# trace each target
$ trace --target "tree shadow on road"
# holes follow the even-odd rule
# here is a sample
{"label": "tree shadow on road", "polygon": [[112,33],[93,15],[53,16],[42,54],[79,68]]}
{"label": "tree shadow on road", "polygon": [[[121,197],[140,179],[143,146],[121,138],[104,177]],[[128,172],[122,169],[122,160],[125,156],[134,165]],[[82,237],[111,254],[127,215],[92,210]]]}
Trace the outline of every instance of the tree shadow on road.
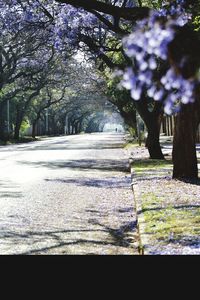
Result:
{"label": "tree shadow on road", "polygon": [[20,187],[18,184],[13,183],[9,181],[0,181],[0,198],[20,198],[24,195],[23,194],[20,190],[19,191]]}
{"label": "tree shadow on road", "polygon": [[[98,246],[102,248],[106,246],[113,247],[123,247],[127,248],[130,247],[130,242],[128,239],[124,240],[123,235],[121,230],[114,229],[101,225],[104,229],[92,230],[73,230],[51,231],[46,231],[42,232],[38,231],[32,232],[26,232],[22,234],[12,231],[6,231],[1,235],[0,239],[3,239],[10,248],[20,246],[28,247],[31,243],[31,250],[25,251],[17,251],[11,254],[25,255],[38,254],[48,254],[48,251],[55,250],[53,254],[71,254],[75,255],[78,254],[75,247],[74,248],[73,254],[71,248],[69,253],[67,247],[68,246],[79,246],[85,247],[85,245],[89,245],[92,252],[94,247]],[[90,236],[92,232],[93,233],[103,232],[111,234],[111,239],[104,239],[100,240],[91,238],[68,238],[67,242],[67,235],[73,233],[75,234],[80,233],[89,233]],[[49,246],[38,246],[37,243],[45,243]],[[65,235],[65,237],[60,237],[60,235]],[[64,247],[63,252],[60,248],[61,248]],[[133,224],[129,225],[132,226]]]}
{"label": "tree shadow on road", "polygon": [[99,226],[108,232],[109,232],[115,242],[115,245],[118,246],[125,247],[129,247],[131,242],[132,242],[132,239],[127,237],[126,234],[129,232],[134,232],[135,229],[136,231],[137,225],[137,221],[132,221],[125,224],[116,229],[114,228],[112,228],[102,223],[95,219],[90,219],[89,222],[90,223],[94,225],[98,225]]}
{"label": "tree shadow on road", "polygon": [[44,179],[48,182],[53,182],[67,184],[72,184],[76,186],[81,186],[92,187],[112,189],[113,188],[122,189],[126,188],[127,189],[131,189],[131,185],[130,187],[131,182],[130,178],[126,177],[121,178],[115,177],[111,177],[103,179],[97,178],[87,178],[83,177],[77,178],[70,178],[62,179],[58,178],[52,179]]}
{"label": "tree shadow on road", "polygon": [[114,171],[129,172],[130,170],[129,165],[127,159],[114,160],[112,159],[81,159],[79,160],[68,160],[42,161],[18,161],[18,164],[29,165],[31,165],[37,167],[45,167],[51,169],[68,168],[72,169],[85,170],[93,169],[97,170],[110,171]]}
{"label": "tree shadow on road", "polygon": [[[24,255],[59,254],[70,255],[85,254],[89,255],[96,254],[100,255],[103,254],[119,254],[117,249],[121,249],[128,254],[138,254],[137,246],[134,250],[132,243],[133,239],[129,234],[130,232],[136,235],[137,227],[137,223],[134,221],[124,223],[118,228],[114,228],[101,222],[100,219],[88,218],[88,224],[83,228],[62,229],[63,230],[25,231],[21,232],[7,229],[0,231],[0,235],[1,245],[5,244],[9,249],[13,249],[11,254]],[[86,214],[95,216],[99,216],[103,219],[104,214],[98,210],[94,210],[86,209]],[[129,213],[132,208],[127,208],[118,213]],[[21,250],[26,248],[28,250]]]}
{"label": "tree shadow on road", "polygon": [[124,147],[124,144],[120,143],[116,144],[110,144],[112,143],[102,145],[100,144],[93,144],[88,145],[83,143],[82,145],[81,143],[77,144],[65,143],[67,142],[63,143],[57,143],[48,145],[44,145],[38,146],[40,145],[35,145],[30,148],[25,147],[27,146],[16,148],[16,151],[44,151],[58,151],[65,150],[63,151],[72,150],[91,150],[95,149],[97,150],[116,149],[120,149]]}

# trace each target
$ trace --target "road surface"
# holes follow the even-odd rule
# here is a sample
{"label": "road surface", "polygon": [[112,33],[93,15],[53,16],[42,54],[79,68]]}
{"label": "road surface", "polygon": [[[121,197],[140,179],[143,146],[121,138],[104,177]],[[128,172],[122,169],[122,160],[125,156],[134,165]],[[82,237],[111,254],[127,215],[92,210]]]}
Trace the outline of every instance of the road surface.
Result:
{"label": "road surface", "polygon": [[133,197],[130,187],[131,180],[128,165],[128,153],[121,148],[124,141],[122,134],[101,134],[90,134],[49,138],[40,141],[23,144],[0,147],[0,254],[21,254],[25,255],[32,254],[70,254],[74,255],[97,254],[101,255],[138,254],[138,248],[136,224],[136,219],[133,204]]}

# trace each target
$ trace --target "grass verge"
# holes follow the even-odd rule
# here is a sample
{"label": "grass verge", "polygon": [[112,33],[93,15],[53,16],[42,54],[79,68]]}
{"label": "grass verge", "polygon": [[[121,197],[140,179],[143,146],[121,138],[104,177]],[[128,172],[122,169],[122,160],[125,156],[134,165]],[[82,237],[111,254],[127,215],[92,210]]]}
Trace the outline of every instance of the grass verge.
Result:
{"label": "grass verge", "polygon": [[26,137],[22,137],[24,138],[20,138],[19,140],[13,139],[8,140],[10,141],[1,141],[0,139],[0,146],[12,145],[13,144],[27,143],[39,140],[38,138]]}
{"label": "grass verge", "polygon": [[138,159],[133,161],[132,168],[134,171],[134,176],[137,181],[138,188],[140,195],[140,210],[137,214],[141,215],[145,223],[143,227],[143,232],[148,238],[149,244],[148,246],[150,253],[153,248],[159,249],[161,254],[164,248],[170,245],[172,254],[175,248],[179,247],[179,251],[184,254],[184,247],[195,247],[195,245],[200,245],[200,182],[185,182],[171,179],[172,171],[172,163],[171,159],[165,160]]}

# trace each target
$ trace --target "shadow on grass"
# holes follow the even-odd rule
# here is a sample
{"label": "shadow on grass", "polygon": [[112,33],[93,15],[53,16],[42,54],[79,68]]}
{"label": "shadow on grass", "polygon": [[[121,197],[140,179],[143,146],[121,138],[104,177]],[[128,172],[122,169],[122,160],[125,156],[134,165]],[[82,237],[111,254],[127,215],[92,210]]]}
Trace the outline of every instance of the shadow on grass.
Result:
{"label": "shadow on grass", "polygon": [[[200,232],[200,222],[199,213],[200,205],[198,204],[186,205],[176,205],[163,207],[159,206],[146,208],[141,209],[137,215],[144,214],[145,222],[145,234],[153,237],[152,244],[156,245],[160,249],[164,247],[163,245],[170,245],[172,252],[176,251],[176,247],[183,247],[187,246],[193,248],[199,248],[200,252],[200,240],[199,236]],[[161,242],[162,244],[161,248],[157,242]],[[173,243],[174,245],[174,251],[173,248]],[[178,249],[181,251],[181,248]]]}
{"label": "shadow on grass", "polygon": [[[176,244],[180,245],[184,247],[188,247],[195,248],[199,249],[200,252],[200,237],[196,237],[188,235],[182,235],[181,238],[174,238],[176,239],[171,238],[170,237],[169,242],[176,245]],[[200,253],[199,251],[199,255]]]}
{"label": "shadow on grass", "polygon": [[171,180],[172,178],[172,161],[170,160],[163,160],[143,159],[135,159],[132,163],[133,171],[134,171],[133,176],[139,181],[147,181],[165,179]]}
{"label": "shadow on grass", "polygon": [[[159,206],[161,207],[145,208],[138,211],[138,214],[140,214],[151,211],[158,211],[168,209],[168,207],[163,207]],[[200,205],[177,205],[177,206],[175,205],[169,208],[176,209],[187,209],[200,208]]]}

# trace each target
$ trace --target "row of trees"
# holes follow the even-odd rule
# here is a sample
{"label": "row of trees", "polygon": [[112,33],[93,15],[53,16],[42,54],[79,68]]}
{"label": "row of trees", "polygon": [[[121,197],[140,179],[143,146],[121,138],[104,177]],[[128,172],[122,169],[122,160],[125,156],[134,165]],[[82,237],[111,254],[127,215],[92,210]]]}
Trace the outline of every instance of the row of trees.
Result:
{"label": "row of trees", "polygon": [[[199,0],[191,8],[190,1],[170,1],[164,8],[161,1],[105,0],[72,0],[42,1],[6,0],[1,5],[1,25],[2,29],[1,44],[1,97],[0,104],[2,113],[1,122],[3,127],[5,112],[5,106],[9,98],[15,102],[16,137],[20,122],[26,113],[30,103],[43,92],[41,105],[47,105],[43,98],[49,98],[49,102],[58,101],[64,97],[66,86],[73,77],[67,75],[69,59],[75,52],[81,51],[87,54],[87,58],[94,62],[106,81],[107,86],[100,82],[101,87],[121,114],[128,126],[136,127],[136,109],[145,122],[148,132],[147,145],[151,159],[164,159],[159,142],[160,124],[164,111],[170,113],[175,112],[177,116],[173,150],[174,171],[173,176],[177,178],[198,176],[195,142],[195,135],[199,120],[199,88],[195,77],[200,65],[199,54],[198,26]],[[68,115],[75,127],[74,131],[77,132],[81,122],[81,112],[84,107],[80,104]],[[124,89],[118,90],[119,78],[112,78],[114,70],[122,70]],[[176,109],[172,111],[172,103],[181,108],[180,113]],[[72,119],[76,116],[80,120],[79,124]],[[167,83],[176,82],[172,89]],[[189,90],[191,98],[186,97]],[[176,93],[176,99],[170,97]],[[84,78],[84,71],[79,77]],[[188,89],[182,87],[187,84]],[[35,116],[39,116],[35,110]]]}
{"label": "row of trees", "polygon": [[[35,137],[37,132],[37,126],[39,122],[45,124],[48,112],[48,133],[45,129],[43,132],[49,134],[64,133],[64,127],[66,133],[77,133],[87,129],[88,124],[93,120],[99,119],[98,112],[103,111],[107,98],[98,92],[95,85],[97,81],[97,74],[91,71],[92,68],[90,64],[85,65],[80,63],[80,61],[71,56],[76,53],[77,49],[71,47],[70,43],[62,43],[62,54],[58,47],[59,42],[58,37],[59,33],[53,18],[48,10],[55,16],[58,12],[58,8],[54,7],[49,1],[48,6],[45,8],[46,1],[37,2],[37,1],[5,1],[1,3],[0,22],[1,31],[0,42],[0,139],[6,141],[12,136],[17,140],[19,139],[20,129],[26,120],[32,125],[32,136]],[[36,13],[41,13],[37,18]],[[96,123],[100,125],[100,121]]]}
{"label": "row of trees", "polygon": [[[48,106],[51,101],[51,95],[54,89],[61,90],[63,98],[66,82],[66,76],[61,78],[61,74],[65,75],[60,68],[64,68],[63,62],[56,52],[51,42],[51,36],[47,28],[41,20],[41,24],[33,24],[28,22],[28,16],[23,5],[11,6],[11,1],[5,1],[1,6],[0,23],[1,27],[0,48],[0,136],[0,140],[7,140],[11,130],[10,125],[14,122],[14,138],[18,139],[21,125],[24,119],[30,112],[30,107],[34,102],[34,111],[31,117],[35,119],[35,114],[39,113],[41,106]],[[10,116],[13,122],[9,122],[8,117],[6,113],[10,107]],[[41,99],[45,102],[41,105]]]}
{"label": "row of trees", "polygon": [[[199,38],[194,23],[198,23],[199,1],[194,2],[186,1],[171,1],[159,11],[163,1],[82,1],[58,0],[57,2],[73,5],[78,11],[82,8],[97,18],[96,30],[91,31],[91,24],[89,31],[77,34],[80,48],[91,53],[99,64],[99,69],[104,71],[107,67],[112,70],[117,69],[125,70],[127,66],[131,68],[131,75],[129,68],[125,73],[124,79],[131,90],[131,94],[122,93],[116,97],[114,83],[110,84],[111,79],[107,77],[114,97],[110,100],[115,102],[126,121],[130,123],[129,115],[133,113],[132,123],[135,121],[135,108],[144,121],[148,131],[147,145],[151,159],[164,159],[160,146],[159,139],[160,125],[164,109],[166,113],[176,113],[176,125],[173,148],[174,178],[192,177],[197,179],[198,173],[195,143],[196,131],[200,121],[199,108],[199,86],[196,76],[200,66],[199,51]],[[135,71],[140,78],[144,78],[144,71],[149,68],[153,70],[153,77],[138,80],[140,84],[148,79],[150,87],[156,82],[161,85],[160,80],[166,74],[170,76],[169,80],[173,81],[173,75],[178,84],[172,88],[165,89],[165,95],[153,92],[147,92],[144,88],[139,89],[132,81],[136,80]],[[128,35],[132,32],[124,48],[122,42],[123,37]],[[141,45],[144,36],[147,39],[148,34],[153,36],[148,37],[149,43]],[[144,51],[145,47],[150,47],[151,43],[153,52]],[[171,110],[172,100],[175,104],[175,109]],[[166,97],[175,94],[176,99]],[[135,24],[139,20],[144,20],[148,20]],[[157,13],[149,13],[153,9]],[[180,113],[176,108],[180,106]],[[89,17],[86,13],[85,20]],[[186,98],[189,93],[191,97]],[[144,55],[142,60],[140,55]],[[179,75],[179,83],[177,78]]]}
{"label": "row of trees", "polygon": [[[91,67],[82,65],[76,60],[71,58],[67,62],[63,63],[55,52],[54,57],[49,61],[46,70],[42,69],[36,74],[30,73],[29,85],[21,76],[21,85],[18,80],[13,84],[18,88],[11,90],[11,85],[7,84],[2,88],[1,109],[1,125],[0,138],[5,141],[13,136],[15,140],[19,139],[20,130],[26,122],[32,127],[32,137],[35,138],[37,134],[39,125],[41,126],[40,134],[54,135],[57,134],[76,134],[85,131],[98,131],[102,128],[101,123],[105,121],[104,113],[106,110],[106,104],[108,100],[96,83],[97,75],[91,71]],[[114,105],[111,110],[115,112]],[[8,92],[5,93],[6,88]],[[101,118],[99,117],[100,112]]]}

